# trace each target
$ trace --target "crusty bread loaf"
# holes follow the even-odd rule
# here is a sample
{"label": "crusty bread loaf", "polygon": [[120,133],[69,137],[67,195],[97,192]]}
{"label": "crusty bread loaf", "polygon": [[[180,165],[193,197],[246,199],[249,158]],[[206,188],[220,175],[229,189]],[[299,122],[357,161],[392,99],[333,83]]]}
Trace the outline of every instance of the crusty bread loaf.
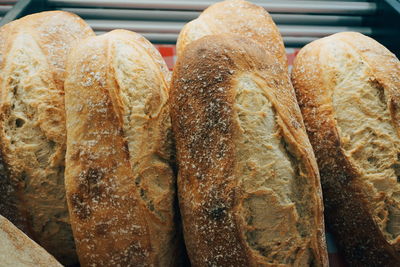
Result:
{"label": "crusty bread loaf", "polygon": [[65,198],[64,179],[65,129],[63,89],[64,73],[66,56],[72,44],[77,40],[95,34],[82,19],[70,13],[53,11],[30,15],[6,25],[0,29],[0,89],[1,93],[0,106],[0,147],[2,158],[0,194],[0,213],[7,217],[64,264],[72,264],[77,262],[72,233],[69,223],[67,206]]}
{"label": "crusty bread loaf", "polygon": [[21,231],[4,217],[0,215],[0,266],[5,267],[11,266],[26,267],[50,267],[54,266],[61,267],[62,265],[51,255],[28,237]]}
{"label": "crusty bread loaf", "polygon": [[65,87],[66,96],[67,142],[66,173],[66,188],[72,226],[81,266],[173,266],[176,259],[176,236],[173,207],[175,182],[173,171],[170,165],[172,154],[172,146],[168,102],[167,68],[157,50],[145,39],[137,34],[122,30],[116,30],[104,35],[86,39],[75,48],[69,57]]}
{"label": "crusty bread loaf", "polygon": [[318,161],[324,193],[326,216],[328,224],[335,234],[351,266],[400,266],[400,111],[400,64],[398,59],[384,47],[372,39],[361,34],[348,32],[336,34],[311,43],[301,50],[295,61],[292,78],[307,130]]}
{"label": "crusty bread loaf", "polygon": [[292,92],[292,88],[278,60],[266,52],[258,43],[233,35],[216,35],[204,37],[189,44],[179,58],[174,70],[170,95],[171,117],[177,152],[179,202],[183,220],[184,237],[190,259],[193,266],[327,266],[327,257],[324,233],[322,201],[317,166],[304,127],[298,106]]}
{"label": "crusty bread loaf", "polygon": [[186,46],[191,42],[201,38],[207,35],[226,34],[237,34],[243,37],[249,38],[257,42],[270,53],[275,56],[284,68],[287,69],[287,60],[284,45],[279,31],[268,12],[264,8],[243,0],[229,0],[221,2],[215,3],[202,12],[198,18],[186,24],[180,33],[177,42],[177,55],[180,56]]}

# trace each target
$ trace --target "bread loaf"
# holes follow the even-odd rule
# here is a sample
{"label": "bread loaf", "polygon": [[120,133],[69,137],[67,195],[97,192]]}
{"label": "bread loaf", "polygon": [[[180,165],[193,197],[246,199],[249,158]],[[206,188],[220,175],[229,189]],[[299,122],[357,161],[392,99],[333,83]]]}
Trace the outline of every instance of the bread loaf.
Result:
{"label": "bread loaf", "polygon": [[33,267],[52,267],[54,266],[61,267],[62,265],[56,261],[56,259],[28,237],[4,217],[0,215],[0,266],[10,266]]}
{"label": "bread loaf", "polygon": [[327,257],[324,234],[322,201],[317,167],[290,84],[278,60],[255,42],[233,35],[210,35],[189,44],[179,58],[173,74],[171,90],[171,118],[176,143],[178,168],[178,191],[185,241],[192,266],[327,266]]}
{"label": "bread loaf", "polygon": [[66,97],[67,141],[66,174],[66,188],[72,226],[81,266],[173,266],[176,259],[176,235],[173,210],[175,181],[173,171],[170,165],[172,156],[172,143],[168,104],[168,86],[166,79],[168,72],[165,64],[155,48],[145,39],[137,34],[122,30],[116,30],[101,36],[89,38],[82,42],[74,49],[69,58],[65,86]]}
{"label": "bread loaf", "polygon": [[284,45],[279,31],[268,12],[264,8],[243,0],[226,0],[226,1],[215,3],[202,12],[198,18],[186,24],[181,31],[178,37],[177,44],[177,56],[181,55],[185,47],[191,42],[201,38],[207,35],[226,34],[236,34],[246,38],[249,38],[257,42],[262,46],[270,53],[275,56],[284,68],[287,69],[287,60]]}
{"label": "bread loaf", "polygon": [[66,56],[72,44],[77,40],[94,34],[88,25],[75,15],[69,13],[54,11],[30,15],[6,25],[0,29],[0,147],[2,164],[0,170],[0,213],[7,217],[64,264],[78,263],[69,221],[64,186],[65,144],[64,92],[63,87]]}
{"label": "bread loaf", "polygon": [[320,170],[325,202],[326,216],[328,224],[336,236],[351,266],[399,266],[400,262],[400,133],[400,64],[398,59],[384,47],[372,39],[358,33],[347,32],[335,34],[311,43],[301,50],[294,64],[292,78],[307,130],[314,149]]}

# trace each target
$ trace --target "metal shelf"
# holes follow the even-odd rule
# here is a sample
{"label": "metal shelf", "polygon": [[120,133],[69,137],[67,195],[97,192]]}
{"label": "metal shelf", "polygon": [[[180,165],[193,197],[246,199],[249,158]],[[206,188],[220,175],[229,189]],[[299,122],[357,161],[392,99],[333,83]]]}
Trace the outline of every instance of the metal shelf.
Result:
{"label": "metal shelf", "polygon": [[[374,14],[376,11],[376,5],[374,2],[356,1],[349,2],[345,1],[299,1],[277,0],[272,0],[267,2],[263,1],[252,1],[255,3],[265,8],[272,13],[297,13],[340,14],[359,15]],[[103,0],[48,0],[48,5],[55,7],[97,7],[118,8],[141,9],[157,9],[180,10],[195,10],[199,11],[203,10],[212,4],[219,1],[204,1],[196,0],[192,1],[176,0],[162,1],[164,0],[119,0],[115,1]]]}
{"label": "metal shelf", "polygon": [[[384,44],[393,51],[399,51],[400,41],[396,41],[400,35],[399,19],[400,15],[400,3],[396,0],[284,0],[250,0],[254,3],[265,8],[271,15],[278,27],[284,39],[286,46],[302,46],[313,40],[342,31],[356,31],[373,37]],[[62,10],[74,13],[82,17],[93,27],[96,32],[104,32],[119,28],[135,31],[142,34],[154,43],[175,43],[177,36],[184,24],[198,17],[201,12],[210,5],[221,0],[114,0],[32,0],[8,1],[0,0],[0,16],[4,16],[3,24],[24,14],[35,12],[40,10],[37,6],[35,11],[32,7],[41,4],[42,10]],[[31,7],[25,6],[25,12],[19,12],[13,11],[12,4],[21,6],[29,2]],[[31,3],[40,3],[35,5]]]}
{"label": "metal shelf", "polygon": [[[108,31],[119,28],[145,33],[179,33],[182,28],[185,24],[184,22],[179,22],[165,21],[161,23],[156,21],[143,21],[137,20],[133,21],[129,20],[94,20],[90,19],[86,22],[96,31]],[[372,33],[371,28],[367,27],[334,26],[326,26],[304,25],[299,26],[293,25],[277,25],[282,35],[299,36],[316,36],[316,37],[329,35],[337,32],[346,31],[356,31],[368,35]]]}
{"label": "metal shelf", "polygon": [[[78,15],[85,19],[96,19],[119,20],[167,21],[177,21],[188,22],[198,17],[201,12],[197,11],[178,11],[156,10],[142,10],[116,9],[94,8],[57,8],[57,10],[61,10],[77,14]],[[358,26],[362,25],[363,17],[361,16],[333,15],[315,15],[293,14],[281,14],[273,13],[271,15],[275,23],[279,24],[324,25],[335,25],[339,26],[344,25],[351,25]]]}
{"label": "metal shelf", "polygon": [[13,6],[11,5],[0,5],[0,15],[3,16],[8,12],[10,11]]}

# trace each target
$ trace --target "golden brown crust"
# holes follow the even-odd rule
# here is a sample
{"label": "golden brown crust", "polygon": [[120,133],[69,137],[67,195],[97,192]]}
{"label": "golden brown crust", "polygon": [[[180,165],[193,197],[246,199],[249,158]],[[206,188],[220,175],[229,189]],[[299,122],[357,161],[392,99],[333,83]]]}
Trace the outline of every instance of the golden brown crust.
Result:
{"label": "golden brown crust", "polygon": [[[279,62],[261,48],[257,43],[232,35],[210,35],[189,44],[179,58],[173,74],[171,92],[171,115],[174,135],[176,140],[178,168],[178,194],[183,221],[185,241],[190,259],[193,266],[215,265],[220,266],[273,266],[284,264],[326,266],[327,262],[322,211],[322,203],[317,166],[301,120],[301,116],[290,84]],[[242,129],[237,107],[240,78],[247,76],[258,85],[272,105],[276,118],[278,133],[273,134],[289,146],[284,151],[286,161],[293,156],[293,162],[288,164],[300,169],[293,180],[300,183],[300,197],[296,200],[294,194],[289,202],[296,204],[285,209],[296,206],[294,214],[303,213],[299,223],[304,229],[305,236],[299,238],[301,245],[297,251],[306,251],[305,254],[288,251],[269,251],[264,247],[254,247],[258,241],[252,239],[249,235],[253,229],[268,228],[272,221],[264,220],[263,226],[252,225],[245,213],[256,214],[247,206],[247,200],[265,196],[271,189],[260,185],[258,191],[250,192],[243,186],[252,176],[241,167],[240,152],[245,146],[243,138],[255,129]],[[254,150],[267,151],[272,144],[259,144]],[[286,232],[287,226],[272,225],[278,231]],[[293,233],[287,233],[289,239],[296,240],[298,228]],[[263,159],[258,165],[263,166],[271,163]],[[253,138],[262,138],[262,131]],[[280,212],[286,213],[280,202]],[[254,112],[253,119],[258,120],[258,115]],[[293,240],[292,247],[296,247],[297,243]],[[259,172],[254,166],[253,173]],[[281,177],[276,177],[278,184]],[[258,101],[254,98],[248,101]],[[263,105],[256,110],[266,107]]]}
{"label": "golden brown crust", "polygon": [[54,266],[61,267],[62,265],[52,256],[41,247],[33,241],[22,232],[10,222],[2,216],[0,214],[0,259],[1,265],[6,266],[30,266],[34,267],[39,266],[39,267]]}
{"label": "golden brown crust", "polygon": [[396,128],[399,136],[400,136],[400,72],[400,66],[399,61],[393,53],[377,42],[370,38],[359,33],[351,32],[342,32],[337,38],[349,45],[360,53],[362,58],[367,62],[368,62],[371,69],[376,80],[375,82],[384,87],[385,91],[387,94],[388,108],[392,117],[392,121]]}
{"label": "golden brown crust", "polygon": [[77,46],[69,57],[65,87],[66,99],[67,133],[66,185],[67,197],[73,230],[81,265],[86,266],[98,265],[105,266],[173,266],[176,260],[175,255],[177,249],[173,207],[174,197],[174,177],[170,163],[172,155],[169,114],[167,102],[168,96],[165,64],[156,50],[140,35],[128,31],[116,30],[104,35],[86,39]]}
{"label": "golden brown crust", "polygon": [[5,171],[0,193],[6,195],[6,206],[0,206],[1,212],[5,215],[13,213],[9,218],[32,238],[54,255],[64,264],[73,264],[78,262],[68,217],[63,177],[65,146],[65,128],[63,88],[65,61],[71,45],[77,40],[94,34],[88,25],[77,16],[66,12],[54,11],[30,15],[5,25],[0,31],[0,65],[1,113],[0,120],[1,152]]}
{"label": "golden brown crust", "polygon": [[270,53],[275,56],[282,65],[283,68],[287,69],[287,60],[284,45],[279,31],[268,12],[264,8],[243,0],[229,0],[216,3],[204,10],[198,18],[186,24],[180,33],[177,42],[177,53],[178,58],[189,43],[207,35],[226,34],[237,34],[243,37],[250,38],[254,41],[258,42],[265,49]]}
{"label": "golden brown crust", "polygon": [[[350,82],[359,79],[365,83],[361,86],[367,87],[370,82],[380,85],[377,89],[383,88],[394,127],[399,134],[399,114],[398,110],[400,82],[398,78],[400,74],[400,65],[398,59],[385,48],[375,41],[358,33],[340,33],[316,41],[308,45],[301,50],[295,61],[292,78],[308,134],[315,153],[320,171],[325,203],[326,217],[328,225],[337,236],[337,240],[341,246],[351,266],[398,266],[400,256],[395,244],[391,245],[387,242],[379,226],[371,213],[372,205],[370,197],[366,192],[364,170],[360,170],[352,159],[353,155],[346,150],[346,141],[343,137],[343,131],[339,127],[339,120],[333,102],[334,88],[336,91],[338,75],[332,76],[338,70],[350,73],[350,69],[345,69],[355,62],[355,57],[363,65],[368,65],[367,74],[354,72]],[[334,52],[348,57],[346,62],[341,63],[342,69],[323,59],[327,55],[334,55]],[[349,106],[348,117],[353,116],[352,111]],[[359,129],[353,129],[356,137]],[[357,96],[361,101],[364,96]],[[372,141],[365,147],[372,146]],[[357,105],[357,99],[353,105]],[[355,139],[348,142],[356,142]],[[381,196],[386,195],[381,192]],[[345,50],[341,47],[346,46]],[[345,83],[341,86],[346,87]]]}

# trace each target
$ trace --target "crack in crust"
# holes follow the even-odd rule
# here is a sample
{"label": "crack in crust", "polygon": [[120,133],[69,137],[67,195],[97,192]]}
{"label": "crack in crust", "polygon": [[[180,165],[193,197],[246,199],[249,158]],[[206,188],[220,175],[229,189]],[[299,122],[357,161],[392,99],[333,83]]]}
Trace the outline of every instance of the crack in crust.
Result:
{"label": "crack in crust", "polygon": [[67,149],[66,187],[73,231],[81,264],[85,266],[99,265],[106,266],[174,266],[178,249],[176,231],[174,220],[174,187],[175,179],[171,166],[172,150],[170,136],[170,122],[167,102],[168,98],[165,63],[152,45],[137,33],[121,30],[116,30],[104,35],[87,39],[75,47],[69,59],[66,82],[66,101],[68,140]]}
{"label": "crack in crust", "polygon": [[[323,225],[321,196],[318,175],[311,148],[302,125],[300,113],[287,77],[279,64],[256,43],[233,35],[217,35],[204,37],[188,45],[178,61],[174,71],[171,90],[171,117],[177,148],[179,200],[183,221],[185,239],[192,266],[214,265],[251,266],[273,266],[284,264],[323,266],[327,264]],[[263,142],[268,127],[273,128],[273,138],[277,140],[277,146],[280,147],[280,141],[283,137],[301,170],[297,176],[295,169],[290,175],[306,193],[298,199],[293,194],[290,200],[275,196],[273,191],[280,191],[279,186],[267,185],[266,189],[253,184],[269,178],[268,174],[252,176],[264,167],[279,158],[269,159],[262,156],[260,161],[256,161],[262,168],[251,163],[252,153],[263,154],[263,150],[273,150],[274,143]],[[296,225],[287,234],[289,239],[295,240],[289,250],[279,250],[275,256],[266,244],[271,241],[269,234],[265,229],[276,227],[276,232],[285,232],[273,218],[259,219],[270,214],[266,206],[274,204],[289,217],[293,215],[292,219],[297,219],[295,206],[302,207],[304,212]],[[253,122],[267,117],[274,122],[266,122],[254,136],[256,145],[247,157],[242,153],[249,141],[245,137],[259,128],[247,128],[245,121],[251,117]],[[288,159],[286,147],[281,147],[283,158],[288,165],[292,164]],[[248,105],[244,102],[245,97],[237,97],[242,93],[247,96],[252,103]],[[284,183],[284,175],[276,174],[276,181]],[[254,108],[254,112],[240,110],[240,105],[249,109]],[[265,97],[263,101],[258,94],[258,89]],[[269,198],[264,198],[267,191],[273,195]],[[271,114],[262,114],[264,109],[270,110]],[[302,228],[303,233],[297,234],[297,229]],[[257,196],[262,204],[258,205],[256,200]],[[274,128],[275,122],[280,131]],[[265,213],[261,212],[264,205]]]}
{"label": "crack in crust", "polygon": [[6,187],[0,186],[0,195],[6,194],[7,207],[0,203],[0,213],[7,215],[3,210],[12,210],[13,216],[7,217],[64,264],[76,264],[77,260],[72,232],[70,227],[64,185],[65,127],[63,89],[65,60],[71,46],[76,40],[95,34],[79,17],[66,12],[54,11],[30,15],[3,26],[0,30],[0,72],[1,96],[0,107],[1,111],[0,128],[2,162],[7,172],[4,176]]}
{"label": "crack in crust", "polygon": [[399,198],[400,186],[397,181],[397,168],[400,143],[399,112],[392,106],[399,106],[400,64],[397,58],[377,42],[359,33],[340,33],[311,43],[302,49],[296,59],[293,70],[292,79],[310,139],[317,157],[324,194],[327,221],[329,226],[338,237],[337,239],[343,249],[350,264],[357,266],[397,266],[400,260],[399,245],[398,211],[400,207]]}

